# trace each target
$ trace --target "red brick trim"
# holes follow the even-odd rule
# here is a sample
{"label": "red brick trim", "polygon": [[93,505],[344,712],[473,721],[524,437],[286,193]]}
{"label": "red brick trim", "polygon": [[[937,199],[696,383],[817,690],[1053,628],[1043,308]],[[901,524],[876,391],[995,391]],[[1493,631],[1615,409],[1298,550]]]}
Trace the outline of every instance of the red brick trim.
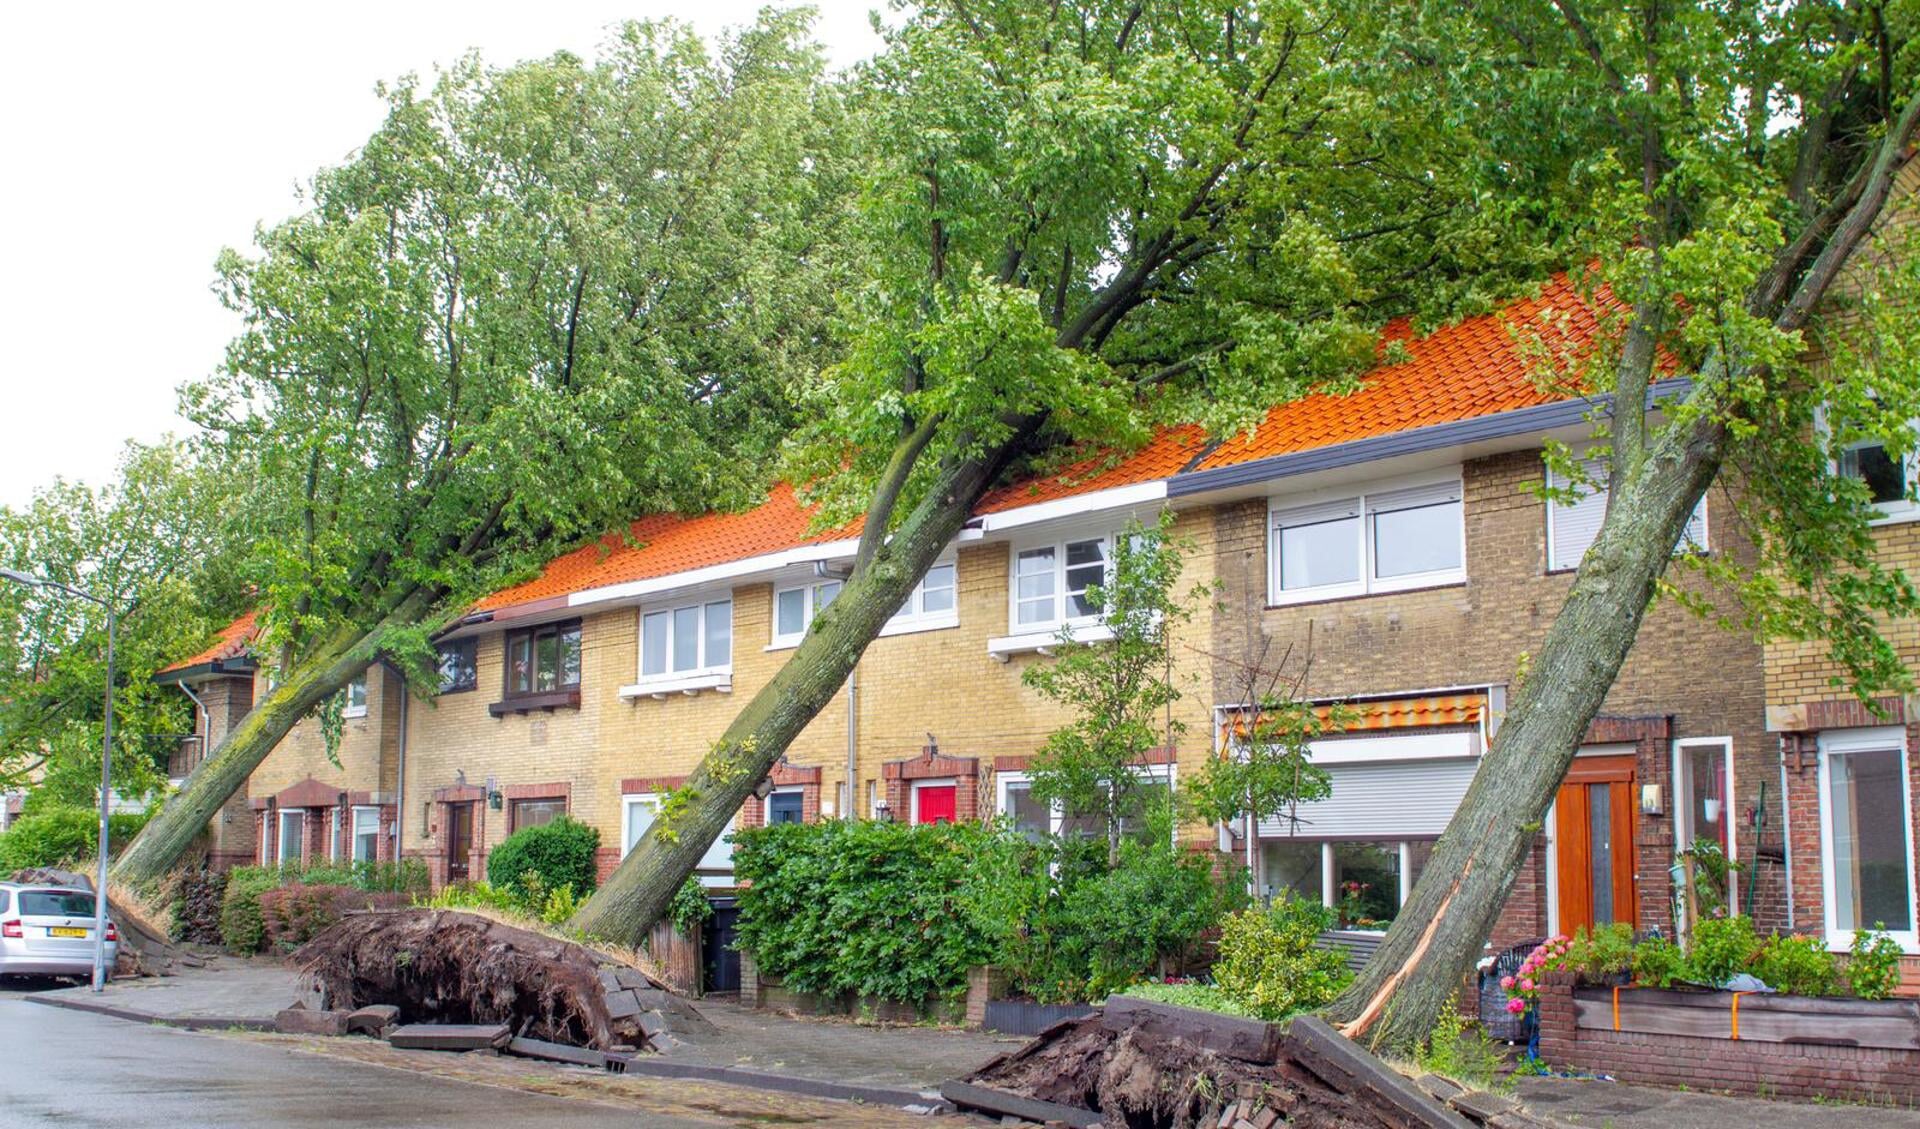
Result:
{"label": "red brick trim", "polygon": [[347,796],[347,801],[350,806],[376,806],[377,802],[374,798],[374,793],[362,790],[363,791],[348,791]]}
{"label": "red brick trim", "polygon": [[304,780],[277,793],[274,798],[276,805],[281,808],[325,808],[337,806],[344,796],[345,789],[323,783],[310,776]]}
{"label": "red brick trim", "polygon": [[485,788],[472,785],[452,785],[435,790],[432,795],[433,801],[443,803],[477,801],[483,801],[487,798]]}
{"label": "red brick trim", "polygon": [[795,766],[782,762],[775,765],[768,776],[775,787],[787,787],[807,785],[817,786],[821,783],[822,771],[821,766]]}
{"label": "red brick trim", "polygon": [[883,763],[881,776],[886,780],[917,780],[950,777],[977,776],[979,769],[979,759],[974,757],[954,757],[933,753],[925,753],[918,757]]}
{"label": "red brick trim", "polygon": [[247,804],[252,811],[261,812],[268,810],[274,802],[272,796],[264,796],[262,797],[250,797]]}
{"label": "red brick trim", "polygon": [[993,757],[992,768],[994,772],[1023,772],[1028,770],[1034,757],[1030,754],[1024,755],[1001,755]]}
{"label": "red brick trim", "polygon": [[566,782],[541,783],[504,786],[503,792],[505,801],[531,799],[559,799],[571,801],[571,782]]}
{"label": "red brick trim", "polygon": [[623,778],[620,782],[620,791],[622,795],[629,795],[666,792],[681,787],[686,781],[685,775],[644,778]]}

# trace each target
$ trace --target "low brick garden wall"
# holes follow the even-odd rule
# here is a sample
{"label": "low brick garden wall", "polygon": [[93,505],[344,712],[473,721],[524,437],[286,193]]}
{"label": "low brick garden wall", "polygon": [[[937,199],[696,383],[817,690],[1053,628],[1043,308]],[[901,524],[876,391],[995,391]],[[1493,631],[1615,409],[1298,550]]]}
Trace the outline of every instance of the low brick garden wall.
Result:
{"label": "low brick garden wall", "polygon": [[1578,988],[1572,972],[1549,972],[1542,986],[1539,1006],[1541,1058],[1555,1068],[1573,1068],[1608,1074],[1623,1081],[1770,1097],[1891,1102],[1907,1105],[1920,1101],[1920,1003],[1910,1000],[1875,1001],[1627,988]]}

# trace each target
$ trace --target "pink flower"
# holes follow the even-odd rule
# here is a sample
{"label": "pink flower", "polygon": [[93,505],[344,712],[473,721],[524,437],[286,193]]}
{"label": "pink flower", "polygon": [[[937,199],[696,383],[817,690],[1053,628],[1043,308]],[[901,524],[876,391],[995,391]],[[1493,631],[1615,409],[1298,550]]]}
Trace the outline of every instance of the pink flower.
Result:
{"label": "pink flower", "polygon": [[1535,984],[1533,980],[1529,979],[1522,979],[1520,982],[1520,988],[1524,991],[1531,991],[1535,990]]}
{"label": "pink flower", "polygon": [[1553,942],[1560,945],[1564,945],[1570,942],[1570,937],[1563,934],[1559,934],[1552,938]]}
{"label": "pink flower", "polygon": [[1525,999],[1520,997],[1514,997],[1509,1000],[1507,1004],[1507,1010],[1513,1014],[1520,1014],[1525,1011],[1527,1007],[1527,1003]]}
{"label": "pink flower", "polygon": [[1506,976],[1500,981],[1502,989],[1512,989],[1515,983],[1515,978],[1512,976]]}

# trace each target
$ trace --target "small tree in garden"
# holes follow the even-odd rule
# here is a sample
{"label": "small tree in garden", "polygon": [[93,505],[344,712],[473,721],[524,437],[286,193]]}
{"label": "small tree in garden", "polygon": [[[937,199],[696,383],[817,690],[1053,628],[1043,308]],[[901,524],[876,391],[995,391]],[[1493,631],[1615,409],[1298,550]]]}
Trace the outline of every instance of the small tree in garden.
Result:
{"label": "small tree in garden", "polygon": [[1075,711],[1076,719],[1050,735],[1031,765],[1033,795],[1043,803],[1061,803],[1081,817],[1099,820],[1105,835],[1109,867],[1118,864],[1124,821],[1141,818],[1150,778],[1134,771],[1146,764],[1149,750],[1170,745],[1185,727],[1170,715],[1170,706],[1182,696],[1173,681],[1170,630],[1191,619],[1193,600],[1175,596],[1186,547],[1171,535],[1172,514],[1167,513],[1151,528],[1134,521],[1114,540],[1110,573],[1078,599],[1083,612],[1099,611],[1113,638],[1095,643],[1075,642],[1069,628],[1062,628],[1060,648],[1053,663],[1031,666],[1022,677],[1028,686]]}
{"label": "small tree in garden", "polygon": [[1244,819],[1249,851],[1260,820],[1281,817],[1298,827],[1298,804],[1327,798],[1331,790],[1329,775],[1311,761],[1311,741],[1343,720],[1339,710],[1319,710],[1303,696],[1312,660],[1311,636],[1297,662],[1291,645],[1273,665],[1267,663],[1272,641],[1263,640],[1258,657],[1242,666],[1240,705],[1221,755],[1209,760],[1186,789],[1187,797],[1195,813],[1211,821],[1228,824]]}
{"label": "small tree in garden", "polygon": [[599,844],[599,830],[562,815],[546,824],[524,828],[512,834],[492,851],[488,859],[488,881],[496,888],[514,890],[524,896],[532,892],[527,888],[529,871],[536,876],[542,893],[569,887],[574,894],[586,894],[594,889],[597,876],[596,855]]}

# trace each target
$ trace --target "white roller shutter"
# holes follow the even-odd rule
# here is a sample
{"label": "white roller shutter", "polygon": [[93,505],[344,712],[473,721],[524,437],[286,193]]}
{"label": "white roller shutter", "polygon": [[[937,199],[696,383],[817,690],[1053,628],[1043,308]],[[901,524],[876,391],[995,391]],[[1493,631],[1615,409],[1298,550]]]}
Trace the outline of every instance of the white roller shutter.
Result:
{"label": "white roller shutter", "polygon": [[[1549,570],[1564,570],[1577,568],[1596,537],[1605,516],[1608,498],[1607,484],[1609,472],[1605,459],[1594,458],[1581,461],[1586,477],[1598,485],[1577,488],[1588,492],[1573,504],[1550,501]],[[1704,496],[1682,532],[1682,544],[1707,549],[1706,504]],[[1562,476],[1550,470],[1548,476],[1549,486],[1564,488],[1570,485]]]}
{"label": "white roller shutter", "polygon": [[1462,484],[1458,479],[1394,490],[1371,493],[1366,498],[1367,509],[1375,513],[1417,508],[1461,501],[1463,496]]}
{"label": "white roller shutter", "polygon": [[1444,830],[1464,796],[1479,762],[1478,758],[1468,757],[1404,762],[1336,764],[1327,768],[1333,786],[1328,799],[1298,806],[1299,825],[1277,818],[1264,819],[1258,828],[1261,838],[1299,837],[1391,840],[1436,837]]}
{"label": "white roller shutter", "polygon": [[1272,516],[1272,528],[1276,530],[1284,528],[1318,524],[1324,522],[1359,517],[1361,510],[1359,497],[1274,510]]}

